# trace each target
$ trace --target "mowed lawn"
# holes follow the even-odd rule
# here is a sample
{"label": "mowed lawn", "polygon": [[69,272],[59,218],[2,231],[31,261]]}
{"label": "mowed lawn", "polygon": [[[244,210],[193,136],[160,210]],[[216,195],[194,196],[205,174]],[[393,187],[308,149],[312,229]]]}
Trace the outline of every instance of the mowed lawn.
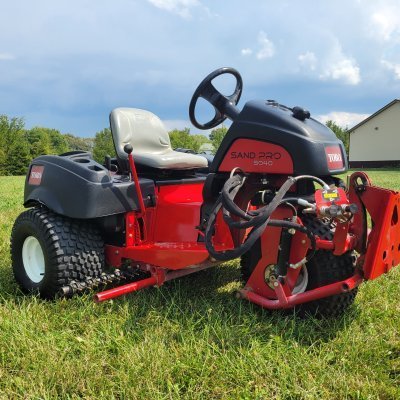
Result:
{"label": "mowed lawn", "polygon": [[[80,398],[101,399],[391,399],[400,399],[400,268],[376,280],[362,285],[354,305],[343,317],[334,320],[300,319],[291,314],[265,311],[245,301],[235,299],[235,290],[240,287],[237,262],[222,266],[154,288],[101,304],[94,304],[89,294],[70,300],[46,301],[21,294],[13,279],[10,266],[9,237],[14,218],[22,211],[24,177],[0,177],[0,399],[76,399]],[[369,173],[375,184],[400,190],[400,170],[383,170]]]}

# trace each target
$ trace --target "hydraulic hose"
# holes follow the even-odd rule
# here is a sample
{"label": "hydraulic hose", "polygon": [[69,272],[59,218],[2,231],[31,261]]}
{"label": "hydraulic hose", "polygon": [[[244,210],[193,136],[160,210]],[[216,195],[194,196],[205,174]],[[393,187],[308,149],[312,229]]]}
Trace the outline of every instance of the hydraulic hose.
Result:
{"label": "hydraulic hose", "polygon": [[[328,185],[319,178],[305,175],[297,177],[289,177],[277,192],[271,202],[265,206],[258,209],[246,212],[236,205],[234,201],[235,197],[245,182],[246,177],[242,175],[237,174],[232,176],[226,181],[220,194],[210,214],[205,232],[205,245],[210,255],[214,258],[221,261],[227,261],[239,257],[248,251],[261,236],[268,225],[290,229],[294,229],[306,234],[311,242],[312,251],[306,258],[307,262],[314,255],[316,246],[314,235],[308,229],[301,225],[294,222],[279,220],[271,220],[270,217],[279,205],[287,201],[283,198],[289,190],[295,183],[301,179],[310,179],[317,182],[326,188]],[[222,251],[217,251],[211,241],[215,231],[214,227],[217,215],[221,208],[224,220],[230,228],[241,229],[251,228],[250,232],[247,236],[246,240],[234,249]],[[240,218],[240,220],[233,220],[232,215]]]}

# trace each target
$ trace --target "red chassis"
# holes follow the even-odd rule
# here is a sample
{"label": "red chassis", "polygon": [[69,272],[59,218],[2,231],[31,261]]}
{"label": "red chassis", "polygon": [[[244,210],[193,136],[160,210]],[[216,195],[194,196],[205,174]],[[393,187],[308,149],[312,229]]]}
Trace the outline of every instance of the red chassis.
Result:
{"label": "red chassis", "polygon": [[[304,260],[310,249],[310,239],[303,233],[297,230],[293,237],[289,259],[291,267],[284,280],[276,280],[272,286],[266,282],[265,274],[266,266],[277,264],[279,255],[279,246],[282,228],[268,225],[261,237],[262,256],[240,293],[241,296],[267,309],[282,309],[352,290],[364,280],[375,279],[400,263],[400,193],[373,186],[366,174],[358,172],[350,176],[348,192],[339,189],[340,200],[335,203],[344,208],[353,203],[358,209],[353,218],[345,220],[335,219],[336,228],[332,240],[327,240],[316,237],[315,249],[332,250],[334,255],[341,255],[354,249],[359,255],[354,275],[344,280],[300,293],[292,293],[301,270],[299,261]],[[99,302],[150,286],[159,286],[168,281],[215,265],[219,262],[211,258],[203,242],[198,239],[203,233],[198,226],[203,198],[203,183],[158,185],[156,206],[126,214],[126,245],[122,247],[106,245],[106,260],[108,264],[117,268],[124,264],[132,264],[149,273],[151,277],[101,292],[95,295],[95,300]],[[217,251],[230,250],[245,236],[244,232],[239,239],[232,233],[220,215],[218,215],[213,242]],[[280,205],[272,215],[274,219],[282,220],[291,217],[290,209]],[[324,209],[324,200],[320,195],[321,191],[316,191],[317,213]],[[129,157],[134,181],[136,173],[132,156]],[[370,231],[367,226],[367,212],[373,223]],[[301,220],[297,218],[297,223],[301,224]]]}

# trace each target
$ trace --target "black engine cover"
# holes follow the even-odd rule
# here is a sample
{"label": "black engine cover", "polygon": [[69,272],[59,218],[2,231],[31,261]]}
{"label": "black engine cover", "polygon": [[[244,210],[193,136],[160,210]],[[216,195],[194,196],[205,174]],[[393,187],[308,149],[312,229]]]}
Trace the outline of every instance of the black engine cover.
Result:
{"label": "black engine cover", "polygon": [[[309,116],[309,112],[304,112],[298,107],[291,109],[272,101],[249,101],[232,124],[218,150],[210,169],[211,173],[221,171],[220,167],[222,162],[232,156],[230,150],[235,141],[239,139],[250,139],[270,143],[281,147],[288,152],[292,160],[293,168],[292,174],[297,175],[304,174],[318,176],[324,176],[342,173],[347,170],[347,156],[343,144],[329,128]],[[268,167],[263,171],[256,171],[268,174]],[[226,165],[235,165],[235,160]],[[257,155],[257,147],[253,150]],[[249,156],[247,153],[242,156]],[[237,153],[232,155],[237,156]]]}

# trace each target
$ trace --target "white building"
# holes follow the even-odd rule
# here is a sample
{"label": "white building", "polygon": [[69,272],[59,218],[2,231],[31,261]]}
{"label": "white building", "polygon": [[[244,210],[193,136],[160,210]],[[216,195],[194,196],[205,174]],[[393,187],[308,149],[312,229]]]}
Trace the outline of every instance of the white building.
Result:
{"label": "white building", "polygon": [[388,166],[400,166],[400,100],[396,99],[391,102],[349,130],[350,140],[349,159],[350,167],[358,168]]}

